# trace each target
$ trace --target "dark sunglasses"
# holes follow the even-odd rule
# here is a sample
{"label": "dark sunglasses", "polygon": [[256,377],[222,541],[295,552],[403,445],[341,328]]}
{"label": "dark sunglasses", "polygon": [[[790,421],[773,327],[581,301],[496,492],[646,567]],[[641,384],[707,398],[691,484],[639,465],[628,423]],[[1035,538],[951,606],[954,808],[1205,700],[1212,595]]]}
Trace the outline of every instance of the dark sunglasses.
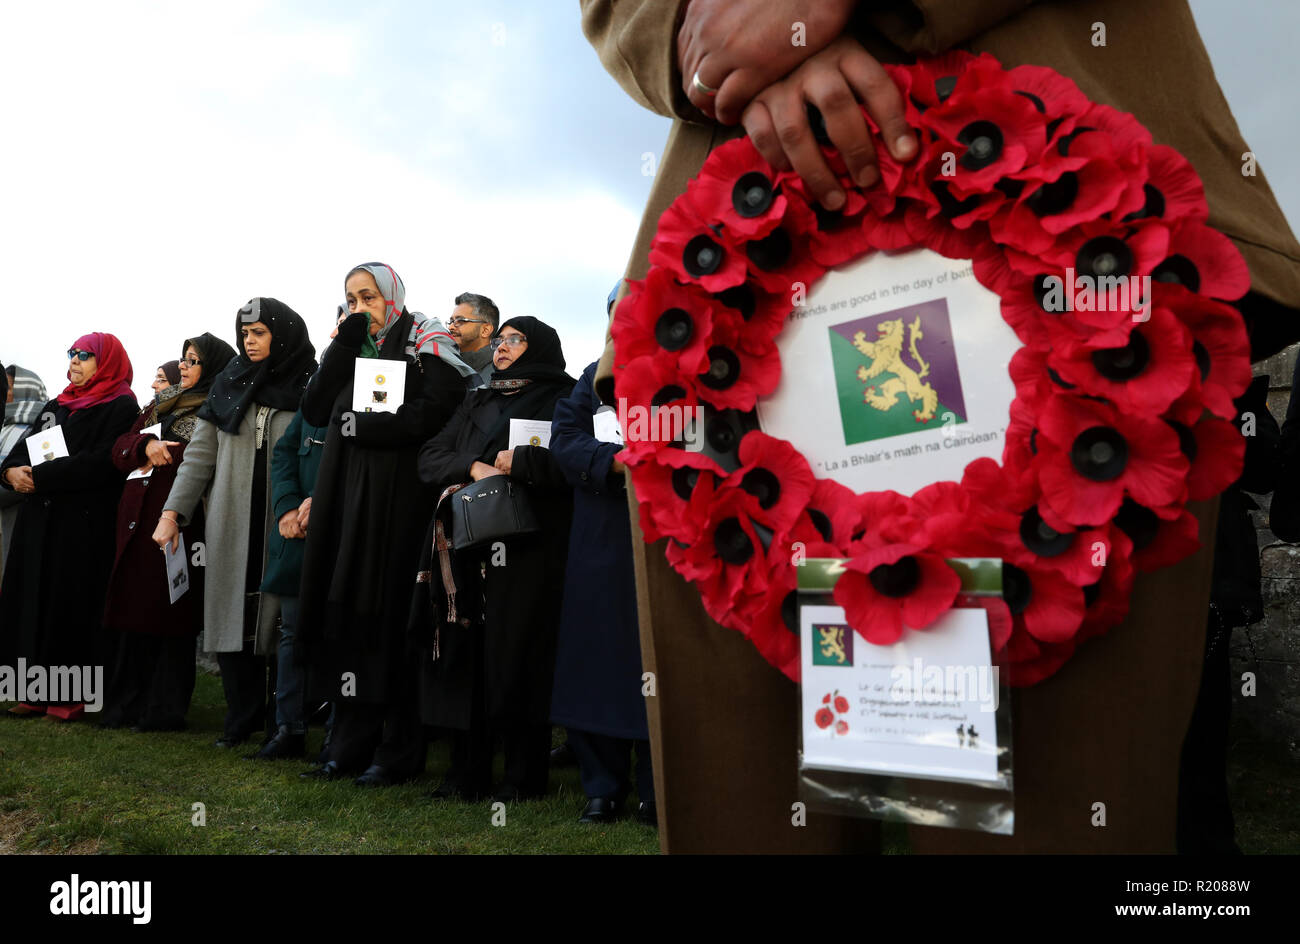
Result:
{"label": "dark sunglasses", "polygon": [[87,362],[90,358],[95,356],[93,352],[74,349],[70,349],[66,352],[69,360],[76,358],[83,362]]}

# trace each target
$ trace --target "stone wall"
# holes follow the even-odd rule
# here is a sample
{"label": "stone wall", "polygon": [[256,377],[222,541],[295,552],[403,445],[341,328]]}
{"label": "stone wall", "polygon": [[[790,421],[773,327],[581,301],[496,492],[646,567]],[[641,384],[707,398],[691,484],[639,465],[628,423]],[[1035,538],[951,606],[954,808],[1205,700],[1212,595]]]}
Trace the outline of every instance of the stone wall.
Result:
{"label": "stone wall", "polygon": [[[1247,719],[1259,735],[1286,746],[1291,755],[1300,758],[1300,545],[1288,544],[1277,539],[1268,528],[1269,496],[1255,496],[1262,510],[1253,513],[1259,538],[1265,618],[1260,622],[1233,632],[1231,654],[1234,683],[1234,715]],[[1267,373],[1270,377],[1269,408],[1281,425],[1291,394],[1290,388],[1299,346],[1295,346],[1272,358],[1254,365],[1256,375]],[[1242,674],[1254,672],[1256,685],[1255,696],[1242,695]]]}

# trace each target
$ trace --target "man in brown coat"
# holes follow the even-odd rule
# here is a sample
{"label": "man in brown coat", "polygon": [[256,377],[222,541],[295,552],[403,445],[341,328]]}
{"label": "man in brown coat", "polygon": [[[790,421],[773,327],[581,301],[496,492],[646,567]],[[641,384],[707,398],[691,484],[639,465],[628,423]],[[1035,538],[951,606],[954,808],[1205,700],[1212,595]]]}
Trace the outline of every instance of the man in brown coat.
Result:
{"label": "man in brown coat", "polygon": [[[1204,181],[1212,225],[1232,238],[1249,264],[1253,289],[1239,304],[1250,330],[1254,358],[1268,356],[1300,336],[1300,248],[1241,135],[1216,80],[1185,0],[861,0],[639,0],[582,0],[583,28],[608,72],[643,106],[675,119],[626,273],[628,279],[646,276],[649,248],[660,214],[681,194],[712,148],[747,129],[766,154],[786,152],[804,178],[796,139],[780,134],[779,95],[789,98],[789,84],[774,84],[847,35],[877,62],[901,62],[955,48],[992,53],[1007,67],[1028,63],[1048,66],[1073,79],[1088,98],[1133,113],[1161,144],[1172,145],[1190,160]],[[1173,852],[1178,759],[1199,683],[1217,501],[1192,506],[1200,522],[1202,550],[1177,566],[1139,577],[1127,621],[1087,644],[1053,678],[1017,692],[1013,705],[1017,827],[1012,837],[921,827],[910,830],[915,851],[1056,852]],[[703,611],[698,593],[665,563],[662,543],[644,545],[632,510],[644,665],[656,675],[656,694],[648,702],[663,851],[868,851],[876,845],[874,823],[812,813],[798,826],[796,688],[735,632],[716,626]],[[850,83],[876,119],[888,128],[889,96],[860,56]],[[613,347],[607,347],[597,379],[602,398],[612,402]],[[804,46],[790,42],[796,22],[804,25]]]}

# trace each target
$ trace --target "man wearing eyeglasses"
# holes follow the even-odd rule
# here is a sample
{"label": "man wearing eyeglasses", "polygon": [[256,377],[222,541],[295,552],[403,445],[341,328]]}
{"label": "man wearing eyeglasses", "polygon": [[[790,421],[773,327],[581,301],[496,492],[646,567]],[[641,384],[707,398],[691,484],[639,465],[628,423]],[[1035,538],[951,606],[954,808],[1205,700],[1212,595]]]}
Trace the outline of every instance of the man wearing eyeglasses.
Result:
{"label": "man wearing eyeglasses", "polygon": [[461,358],[475,370],[484,374],[484,380],[492,370],[492,352],[488,344],[499,323],[499,310],[489,297],[467,292],[456,296],[454,310],[448,321],[449,330],[457,340]]}

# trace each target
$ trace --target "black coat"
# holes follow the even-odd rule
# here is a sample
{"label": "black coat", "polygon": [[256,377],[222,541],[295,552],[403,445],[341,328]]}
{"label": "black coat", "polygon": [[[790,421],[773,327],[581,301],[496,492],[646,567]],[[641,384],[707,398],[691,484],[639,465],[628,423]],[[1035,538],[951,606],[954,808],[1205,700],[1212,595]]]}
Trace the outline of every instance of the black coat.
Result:
{"label": "black coat", "polygon": [[[36,490],[20,505],[0,593],[0,664],[15,665],[18,657],[47,666],[108,665],[114,641],[102,628],[102,612],[115,549],[115,520],[125,474],[113,465],[111,451],[115,440],[132,426],[140,409],[133,397],[124,395],[108,402],[73,412],[51,400],[43,409],[63,431],[69,455],[32,468]],[[26,439],[16,445],[0,467],[0,477],[9,467],[30,465]],[[39,421],[30,436],[41,434]]]}
{"label": "black coat", "polygon": [[[498,555],[490,548],[456,556],[457,608],[470,625],[446,622],[438,560],[430,554],[431,539],[422,548],[422,569],[432,572],[431,582],[421,585],[420,601],[432,601],[432,608],[417,608],[412,621],[423,646],[430,647],[436,623],[440,656],[436,662],[422,656],[421,702],[423,719],[429,724],[469,730],[476,686],[481,686],[489,719],[521,724],[547,724],[548,718],[573,495],[550,449],[525,444],[514,449],[510,479],[522,485],[542,527],[539,532],[507,540]],[[502,445],[501,411],[511,407],[508,396],[490,389],[472,390],[448,425],[419,451],[419,477],[439,494],[445,486],[470,482],[469,470],[475,460],[492,464]],[[556,404],[571,392],[568,383],[550,383],[544,394],[530,394],[531,409],[514,415],[519,419],[551,420]]]}
{"label": "black coat", "polygon": [[[334,339],[304,394],[301,410],[304,423],[328,427],[313,498],[302,569],[299,640],[309,667],[308,692],[312,699],[383,704],[396,687],[403,688],[399,675],[412,666],[406,645],[406,624],[420,546],[437,493],[420,483],[415,470],[418,447],[441,429],[465,395],[465,383],[453,367],[431,354],[407,360],[404,403],[395,414],[351,412],[356,350]],[[403,320],[392,327],[380,358],[403,360],[409,324]],[[354,675],[355,686],[345,692],[341,682],[344,672]]]}
{"label": "black coat", "polygon": [[571,396],[556,406],[550,448],[575,493],[550,719],[557,724],[616,737],[641,740],[648,738],[637,615],[630,523],[624,474],[611,472],[612,460],[621,447],[594,438],[593,414],[601,404],[593,389],[596,363],[586,368]]}

